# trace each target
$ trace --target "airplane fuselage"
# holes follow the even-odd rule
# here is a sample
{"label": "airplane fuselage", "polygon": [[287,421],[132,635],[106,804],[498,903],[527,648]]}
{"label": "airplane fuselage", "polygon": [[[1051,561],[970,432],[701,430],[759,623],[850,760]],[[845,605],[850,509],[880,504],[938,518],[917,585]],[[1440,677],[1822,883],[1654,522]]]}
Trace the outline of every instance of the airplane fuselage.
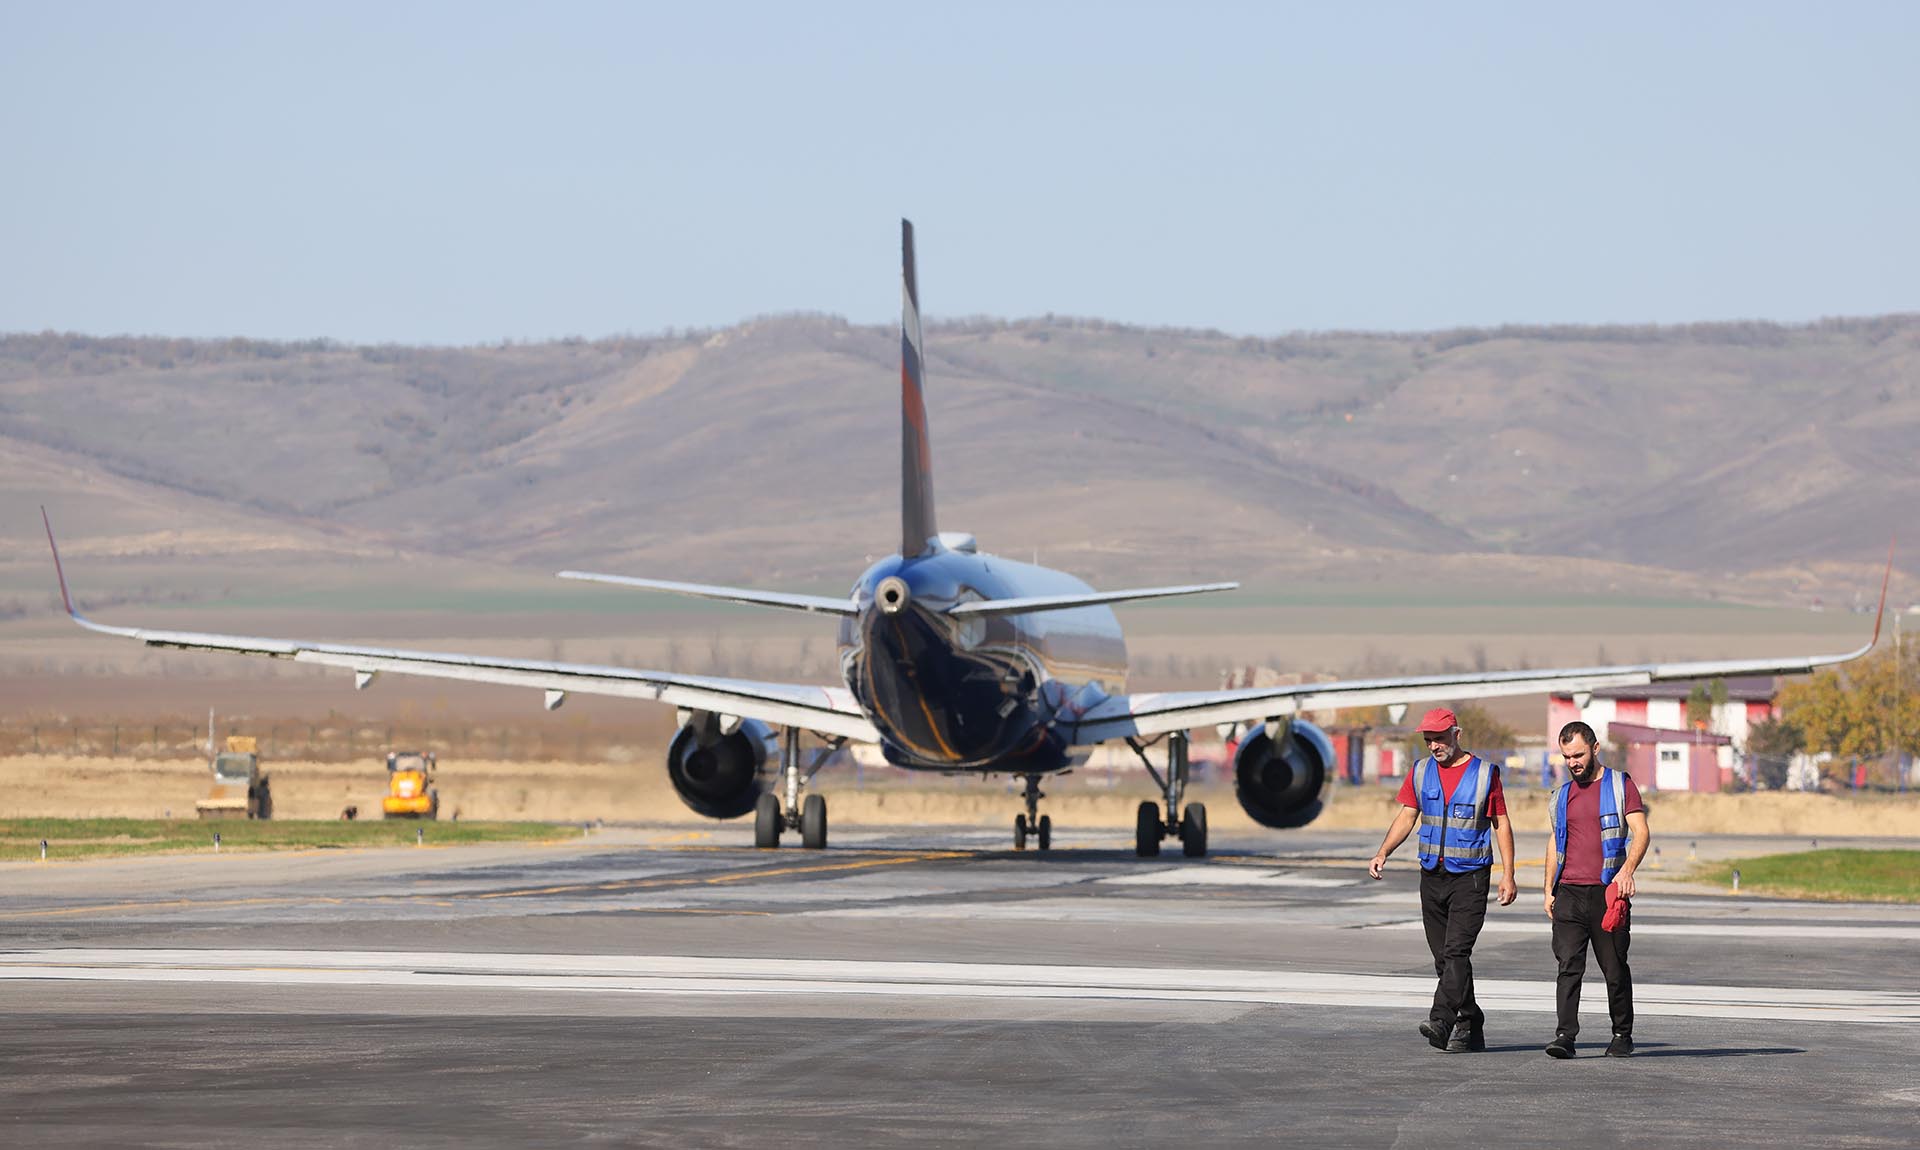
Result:
{"label": "airplane fuselage", "polygon": [[1125,689],[1126,651],[1119,625],[1110,607],[1096,606],[1025,613],[951,616],[945,612],[957,603],[1091,592],[1084,582],[1064,573],[973,551],[969,543],[911,558],[889,557],[862,574],[852,593],[860,612],[842,620],[838,639],[842,676],[881,735],[887,761],[908,769],[1045,772],[1065,769],[1084,759],[1084,747],[1076,754],[1054,725]]}

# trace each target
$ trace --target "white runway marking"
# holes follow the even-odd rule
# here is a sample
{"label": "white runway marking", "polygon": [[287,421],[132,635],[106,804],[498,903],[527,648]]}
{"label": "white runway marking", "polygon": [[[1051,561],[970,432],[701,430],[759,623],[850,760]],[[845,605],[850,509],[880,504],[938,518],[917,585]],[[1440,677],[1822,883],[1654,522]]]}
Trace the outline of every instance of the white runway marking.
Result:
{"label": "white runway marking", "polygon": [[[378,986],[402,995],[410,988],[436,986],[478,990],[693,995],[881,995],[945,998],[1140,1000],[1427,1009],[1433,995],[1433,979],[1300,971],[641,956],[270,950],[51,949],[0,953],[0,984],[37,980],[363,987]],[[1635,988],[1636,1011],[1646,1015],[1768,1020],[1920,1024],[1920,993],[1642,983]],[[1475,989],[1488,1008],[1549,1013],[1555,1009],[1552,982],[1480,979]]]}
{"label": "white runway marking", "polygon": [[[1722,938],[1864,940],[1920,940],[1920,927],[1825,925],[1812,923],[1798,924],[1647,922],[1635,921],[1630,928],[1635,936],[1689,936]],[[1534,915],[1522,920],[1486,920],[1481,933],[1530,934],[1550,934],[1551,923],[1536,907]],[[1418,931],[1425,929],[1420,919],[1374,924],[1364,929]]]}
{"label": "white runway marking", "polygon": [[1245,867],[1181,866],[1162,870],[1147,871],[1098,880],[1105,885],[1159,886],[1199,885],[1322,888],[1351,887],[1361,880],[1349,878],[1332,878],[1281,871],[1271,871]]}

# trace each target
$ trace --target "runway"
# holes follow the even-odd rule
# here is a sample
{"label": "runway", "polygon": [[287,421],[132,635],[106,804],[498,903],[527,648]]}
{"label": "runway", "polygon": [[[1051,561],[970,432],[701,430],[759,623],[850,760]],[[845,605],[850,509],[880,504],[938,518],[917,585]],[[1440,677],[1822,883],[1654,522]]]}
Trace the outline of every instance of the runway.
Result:
{"label": "runway", "polygon": [[1909,1145],[1920,1118],[1920,981],[1913,976],[1920,908],[1783,902],[1685,893],[1656,879],[1635,908],[1636,1059],[1597,1058],[1608,1029],[1596,971],[1585,999],[1581,1057],[1563,1064],[1540,1054],[1553,1029],[1553,969],[1535,875],[1522,869],[1522,899],[1491,914],[1475,962],[1491,1047],[1485,1054],[1443,1055],[1414,1033],[1433,991],[1410,863],[1375,884],[1361,870],[1377,834],[1305,831],[1217,843],[1214,858],[1136,860],[1118,834],[1063,832],[1048,855],[1004,851],[998,830],[837,830],[831,850],[754,852],[744,829],[610,831],[540,846],[213,856],[0,868],[0,1002],[11,1038],[0,1050],[0,1103],[10,1144],[255,1146],[615,1144],[697,1146],[930,1145],[1412,1145],[1439,1136],[1496,1144],[1657,1145]]}

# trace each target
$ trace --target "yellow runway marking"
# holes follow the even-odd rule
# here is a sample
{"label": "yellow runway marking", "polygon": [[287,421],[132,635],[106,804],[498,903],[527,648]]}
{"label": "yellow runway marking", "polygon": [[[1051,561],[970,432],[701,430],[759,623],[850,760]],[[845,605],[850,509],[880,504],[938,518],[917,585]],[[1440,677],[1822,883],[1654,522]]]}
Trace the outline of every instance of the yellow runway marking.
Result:
{"label": "yellow runway marking", "polygon": [[175,899],[150,902],[133,902],[95,905],[28,911],[0,912],[0,919],[9,919],[70,916],[79,914],[160,909],[233,907],[251,905],[281,905],[329,901],[318,897],[299,898],[255,898],[199,901],[190,899]]}
{"label": "yellow runway marking", "polygon": [[774,912],[759,910],[707,908],[626,908],[620,913],[637,914],[675,914],[729,916],[771,916]]}

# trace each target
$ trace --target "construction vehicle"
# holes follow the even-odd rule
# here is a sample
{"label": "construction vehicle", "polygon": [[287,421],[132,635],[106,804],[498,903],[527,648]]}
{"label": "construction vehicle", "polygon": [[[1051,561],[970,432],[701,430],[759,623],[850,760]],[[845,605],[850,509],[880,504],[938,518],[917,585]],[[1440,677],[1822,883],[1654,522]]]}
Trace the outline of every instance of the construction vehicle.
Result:
{"label": "construction vehicle", "polygon": [[388,753],[389,792],[382,801],[383,818],[419,818],[437,820],[439,799],[432,782],[437,760],[433,751],[404,751]]}
{"label": "construction vehicle", "polygon": [[228,735],[225,750],[215,754],[211,765],[214,777],[213,787],[208,797],[195,803],[196,811],[200,819],[223,819],[228,818],[271,819],[273,808],[269,777],[260,770],[256,737]]}

